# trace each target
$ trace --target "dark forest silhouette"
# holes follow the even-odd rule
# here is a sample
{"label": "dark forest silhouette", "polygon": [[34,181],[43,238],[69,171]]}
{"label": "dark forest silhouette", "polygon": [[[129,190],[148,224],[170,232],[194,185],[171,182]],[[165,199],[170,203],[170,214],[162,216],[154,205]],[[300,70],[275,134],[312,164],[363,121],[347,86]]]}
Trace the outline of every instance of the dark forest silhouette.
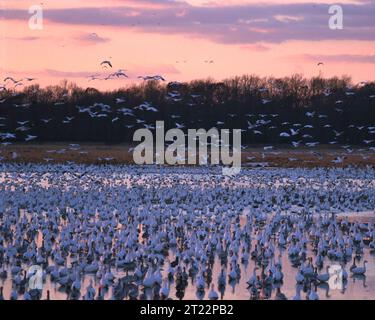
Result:
{"label": "dark forest silhouette", "polygon": [[[0,136],[3,142],[24,141],[28,135],[37,135],[36,142],[56,142],[61,141],[84,142],[104,142],[108,143],[131,142],[135,129],[146,127],[152,127],[157,120],[164,120],[166,129],[175,128],[177,123],[187,129],[202,128],[207,129],[214,128],[243,129],[242,140],[244,144],[263,143],[263,144],[284,143],[290,144],[295,141],[305,144],[309,142],[348,144],[374,146],[375,132],[375,83],[352,85],[349,77],[324,79],[320,77],[307,79],[298,74],[287,78],[262,78],[255,76],[240,76],[220,82],[209,80],[199,80],[186,83],[147,81],[141,84],[108,92],[101,92],[93,88],[84,89],[65,80],[60,85],[41,88],[36,83],[17,92],[6,90],[0,92]],[[13,138],[5,133],[15,134]],[[283,132],[288,134],[280,136]]]}

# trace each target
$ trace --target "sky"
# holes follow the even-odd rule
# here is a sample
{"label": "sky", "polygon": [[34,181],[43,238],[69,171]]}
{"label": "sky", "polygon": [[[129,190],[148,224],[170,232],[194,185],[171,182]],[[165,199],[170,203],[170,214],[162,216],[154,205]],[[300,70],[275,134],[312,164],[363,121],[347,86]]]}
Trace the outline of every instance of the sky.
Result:
{"label": "sky", "polygon": [[[354,82],[375,80],[375,1],[355,0],[339,2],[343,10],[343,30],[331,30],[327,24],[330,18],[329,7],[337,2],[325,0],[312,1],[298,0],[156,0],[0,0],[0,81],[9,75],[15,78],[34,77],[42,86],[57,84],[65,78],[84,87],[95,87],[99,89],[113,89],[127,86],[140,81],[139,76],[160,74],[168,81],[185,81],[210,78],[220,80],[245,74],[280,77],[300,73],[307,77],[321,74],[326,77],[348,75],[352,76]],[[28,11],[31,5],[41,5],[43,9],[43,30],[31,30],[28,23],[31,16]],[[127,79],[89,81],[89,75],[97,75],[101,78],[118,69],[126,70]],[[113,69],[102,67],[100,63],[105,60],[111,61]],[[318,61],[325,64],[318,67]]]}

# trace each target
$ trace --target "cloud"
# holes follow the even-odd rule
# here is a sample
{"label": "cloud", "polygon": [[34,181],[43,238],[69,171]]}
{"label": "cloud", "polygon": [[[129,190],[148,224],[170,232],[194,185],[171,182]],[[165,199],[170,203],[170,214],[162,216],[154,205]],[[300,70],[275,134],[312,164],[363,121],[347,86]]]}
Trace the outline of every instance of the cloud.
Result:
{"label": "cloud", "polygon": [[179,74],[181,73],[175,66],[166,64],[160,64],[158,65],[149,66],[131,65],[129,67],[129,71],[128,75],[131,77],[135,78],[141,75],[145,75],[166,74]]}
{"label": "cloud", "polygon": [[74,39],[85,44],[94,44],[105,43],[111,41],[111,39],[103,37],[101,37],[97,34],[95,33],[91,33],[89,34],[83,34],[75,37]]}
{"label": "cloud", "polygon": [[[137,7],[131,6],[117,6],[101,8],[96,7],[53,9],[45,11],[45,19],[52,22],[72,25],[109,26],[120,28],[131,28],[139,32],[166,34],[174,34],[206,38],[219,43],[238,44],[247,44],[260,42],[277,43],[293,40],[317,41],[322,40],[354,40],[373,41],[375,32],[375,4],[369,2],[342,5],[344,12],[344,30],[329,30],[328,23],[330,16],[328,12],[330,4],[299,3],[277,4],[237,4],[222,6],[212,4],[208,6],[193,6],[185,2],[141,0],[146,5]],[[0,15],[7,19],[27,19],[27,12],[20,10],[11,9],[0,11]],[[156,7],[146,6],[150,3],[160,5]]]}
{"label": "cloud", "polygon": [[243,45],[240,49],[247,50],[258,52],[263,52],[268,51],[272,48],[270,48],[266,46],[261,44],[255,43],[256,44],[251,44]]}
{"label": "cloud", "polygon": [[343,54],[337,55],[313,55],[303,54],[305,55],[301,55],[292,57],[293,59],[297,58],[301,59],[305,61],[316,62],[320,61],[326,63],[332,62],[333,63],[358,63],[371,64],[375,64],[375,55],[354,55],[346,54],[348,55]]}
{"label": "cloud", "polygon": [[24,37],[6,37],[4,38],[8,40],[25,41],[34,41],[42,39],[40,37],[30,36],[26,36]]}
{"label": "cloud", "polygon": [[290,22],[296,22],[304,20],[304,17],[302,16],[297,16],[281,15],[277,15],[273,17],[278,21],[281,22],[289,23]]}
{"label": "cloud", "polygon": [[51,69],[46,69],[42,71],[41,70],[40,74],[58,78],[87,78],[97,73],[98,72],[92,71],[66,71]]}

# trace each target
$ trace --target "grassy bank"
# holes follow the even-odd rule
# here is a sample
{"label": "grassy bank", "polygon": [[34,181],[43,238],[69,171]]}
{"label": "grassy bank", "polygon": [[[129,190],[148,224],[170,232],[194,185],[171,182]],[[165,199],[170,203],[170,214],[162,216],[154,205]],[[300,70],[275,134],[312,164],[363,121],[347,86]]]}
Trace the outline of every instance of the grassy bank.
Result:
{"label": "grassy bank", "polygon": [[[101,164],[105,163],[118,164],[133,164],[132,146],[125,144],[110,145],[100,144],[89,144],[85,143],[77,145],[66,143],[47,143],[45,144],[16,144],[0,147],[0,156],[1,162],[36,163],[63,163],[69,161],[84,164]],[[362,167],[368,165],[375,166],[375,153],[360,149],[356,149],[350,153],[339,147],[324,146],[312,149],[306,148],[296,149],[281,147],[266,151],[261,146],[249,147],[242,151],[242,162],[243,166],[257,166],[264,165],[280,167],[339,167],[351,165]],[[334,163],[339,158],[345,158],[342,162]]]}

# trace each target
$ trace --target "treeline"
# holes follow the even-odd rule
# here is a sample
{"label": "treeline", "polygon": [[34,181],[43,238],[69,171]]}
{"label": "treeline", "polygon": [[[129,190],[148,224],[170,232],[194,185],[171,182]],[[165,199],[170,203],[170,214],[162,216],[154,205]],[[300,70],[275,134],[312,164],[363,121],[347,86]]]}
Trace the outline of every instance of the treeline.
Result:
{"label": "treeline", "polygon": [[21,91],[3,90],[0,94],[0,136],[3,141],[24,141],[29,135],[36,136],[35,141],[105,142],[110,143],[131,142],[134,131],[139,128],[147,127],[151,128],[157,120],[165,120],[166,130],[178,126],[187,129],[200,128],[209,129],[213,127],[233,129],[243,129],[242,139],[244,143],[289,143],[297,141],[303,144],[309,142],[349,144],[374,146],[372,141],[375,136],[375,83],[352,84],[349,77],[324,79],[320,77],[307,79],[299,74],[284,78],[263,78],[255,76],[241,76],[218,82],[207,80],[192,81],[188,83],[149,81],[142,84],[107,92],[101,92],[94,88],[85,89],[64,80],[60,85],[41,88],[36,84],[26,87]]}

